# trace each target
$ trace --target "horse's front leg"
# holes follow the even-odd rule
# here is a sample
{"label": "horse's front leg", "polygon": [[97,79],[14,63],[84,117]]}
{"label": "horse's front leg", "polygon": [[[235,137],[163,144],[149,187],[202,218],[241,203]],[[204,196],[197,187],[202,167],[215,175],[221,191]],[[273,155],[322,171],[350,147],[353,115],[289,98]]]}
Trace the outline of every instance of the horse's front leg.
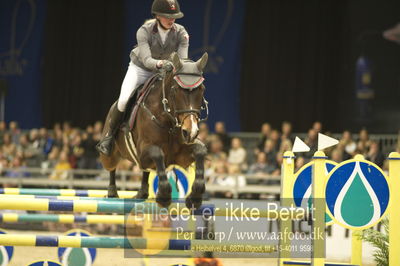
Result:
{"label": "horse's front leg", "polygon": [[157,174],[159,178],[158,185],[158,191],[156,197],[156,202],[163,207],[168,207],[171,203],[171,195],[172,189],[167,177],[165,164],[164,161],[164,154],[161,148],[157,146],[153,145],[147,148],[144,152],[145,159],[149,158],[155,163],[156,167]]}
{"label": "horse's front leg", "polygon": [[141,183],[141,187],[138,192],[136,196],[134,197],[137,199],[143,199],[143,200],[147,199],[149,195],[148,190],[149,192],[149,186],[148,181],[150,172],[148,171],[143,171],[142,179]]}
{"label": "horse's front leg", "polygon": [[119,198],[117,190],[116,181],[116,170],[114,170],[109,172],[110,176],[110,180],[108,188],[108,198]]}
{"label": "horse's front leg", "polygon": [[201,206],[202,202],[202,196],[205,192],[204,169],[204,159],[207,154],[207,150],[205,146],[202,142],[198,141],[193,145],[193,154],[195,159],[196,167],[195,174],[195,178],[190,195],[186,199],[186,206],[190,209],[192,208],[197,209]]}

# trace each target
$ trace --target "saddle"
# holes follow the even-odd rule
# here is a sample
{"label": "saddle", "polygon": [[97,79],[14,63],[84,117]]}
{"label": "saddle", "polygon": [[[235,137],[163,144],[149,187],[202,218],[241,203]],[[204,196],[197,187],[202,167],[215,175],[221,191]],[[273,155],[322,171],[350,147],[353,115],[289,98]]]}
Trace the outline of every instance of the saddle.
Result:
{"label": "saddle", "polygon": [[135,92],[133,92],[129,98],[127,105],[126,111],[125,113],[123,127],[124,127],[129,130],[132,130],[135,124],[137,114],[141,103],[145,100],[147,96],[150,92],[153,85],[158,79],[159,75],[158,74],[154,74],[142,85],[139,86]]}

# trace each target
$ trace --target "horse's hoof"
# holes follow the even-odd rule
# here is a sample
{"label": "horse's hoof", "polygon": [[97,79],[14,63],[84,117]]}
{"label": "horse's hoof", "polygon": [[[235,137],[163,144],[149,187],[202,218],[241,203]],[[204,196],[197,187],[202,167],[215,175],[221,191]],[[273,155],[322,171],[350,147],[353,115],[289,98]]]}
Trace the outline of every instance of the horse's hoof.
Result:
{"label": "horse's hoof", "polygon": [[114,192],[108,192],[107,198],[119,198],[119,196],[117,192],[113,193]]}
{"label": "horse's hoof", "polygon": [[116,186],[111,186],[108,188],[108,192],[107,197],[110,198],[119,198],[119,197]]}
{"label": "horse's hoof", "polygon": [[156,201],[161,207],[165,208],[169,207],[172,201],[171,197],[164,197],[158,196],[156,197]]}
{"label": "horse's hoof", "polygon": [[134,198],[135,199],[139,199],[144,200],[148,199],[149,194],[147,193],[149,192],[145,192],[141,190],[140,189]]}
{"label": "horse's hoof", "polygon": [[205,192],[205,184],[204,179],[195,179],[193,184],[192,187],[192,191],[188,197],[186,199],[186,207],[190,209],[198,209],[201,207],[202,203],[202,196]]}
{"label": "horse's hoof", "polygon": [[186,205],[187,208],[191,210],[193,209],[196,210],[200,208],[202,204],[202,197],[192,197],[192,195],[189,195],[186,199],[185,201]]}
{"label": "horse's hoof", "polygon": [[158,192],[156,196],[156,201],[159,205],[163,207],[167,207],[171,204],[172,200],[171,196],[172,190],[170,183],[167,181],[163,182],[160,182],[159,185]]}
{"label": "horse's hoof", "polygon": [[169,189],[170,190],[165,191],[165,190],[161,192],[160,189],[156,196],[156,201],[160,206],[165,208],[169,206],[171,203],[172,202],[171,193],[172,190],[170,186]]}

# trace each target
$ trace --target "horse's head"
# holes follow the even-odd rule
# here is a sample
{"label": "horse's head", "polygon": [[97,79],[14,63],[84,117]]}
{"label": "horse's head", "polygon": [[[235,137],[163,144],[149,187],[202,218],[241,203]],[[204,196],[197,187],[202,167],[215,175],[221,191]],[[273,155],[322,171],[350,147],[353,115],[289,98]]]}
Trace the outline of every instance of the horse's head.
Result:
{"label": "horse's head", "polygon": [[201,119],[201,110],[205,110],[208,116],[208,104],[204,97],[205,86],[203,84],[203,71],[208,59],[208,54],[204,53],[202,57],[196,62],[189,60],[181,60],[175,52],[171,56],[171,60],[174,65],[174,70],[170,75],[171,89],[169,95],[169,101],[171,101],[171,114],[175,118],[177,126],[180,127],[182,138],[184,143],[193,143],[199,132],[198,123],[202,120],[208,119]]}

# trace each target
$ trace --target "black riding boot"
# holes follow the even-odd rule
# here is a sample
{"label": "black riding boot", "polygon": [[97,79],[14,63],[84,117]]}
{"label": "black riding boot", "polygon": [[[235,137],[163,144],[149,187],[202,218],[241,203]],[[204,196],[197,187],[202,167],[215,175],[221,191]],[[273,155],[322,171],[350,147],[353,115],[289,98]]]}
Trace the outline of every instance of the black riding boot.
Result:
{"label": "black riding boot", "polygon": [[105,154],[103,155],[110,156],[111,154],[113,149],[114,139],[120,125],[123,116],[123,112],[120,112],[117,107],[116,105],[111,112],[110,116],[109,129],[109,130],[100,141],[96,146],[96,148],[99,152]]}

